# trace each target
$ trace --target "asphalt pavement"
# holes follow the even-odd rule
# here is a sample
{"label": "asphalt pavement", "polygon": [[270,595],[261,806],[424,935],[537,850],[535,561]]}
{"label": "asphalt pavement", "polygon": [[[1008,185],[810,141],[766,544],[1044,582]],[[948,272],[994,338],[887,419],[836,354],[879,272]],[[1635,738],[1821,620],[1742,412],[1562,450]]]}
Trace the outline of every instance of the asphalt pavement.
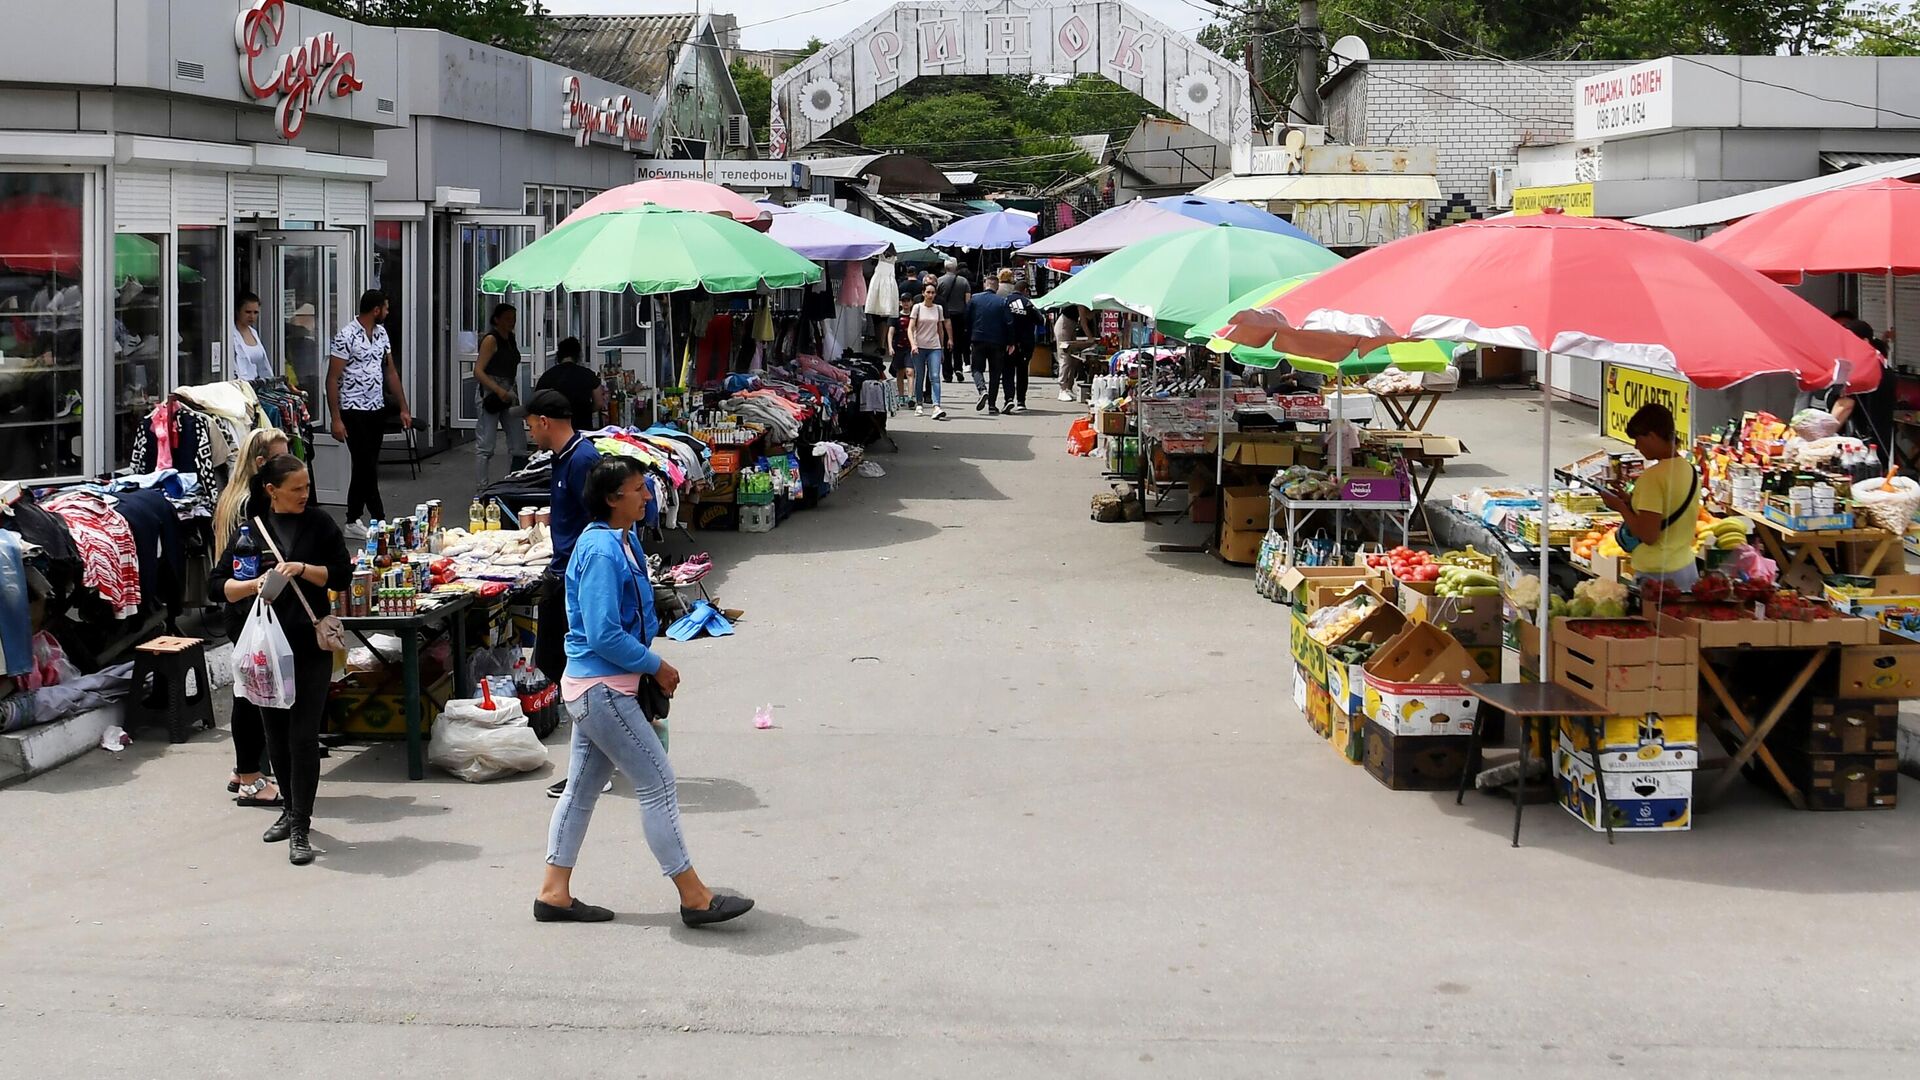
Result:
{"label": "asphalt pavement", "polygon": [[[734,637],[662,646],[686,678],[671,722],[685,837],[703,877],[760,903],[744,920],[710,931],[685,930],[645,845],[631,791],[604,796],[574,882],[578,895],[620,912],[611,925],[537,925],[529,915],[550,817],[549,770],[475,786],[439,773],[409,784],[398,746],[339,750],[326,762],[314,838],[326,855],[304,869],[258,838],[272,813],[235,808],[224,791],[231,752],[224,730],[172,747],[156,731],[0,793],[0,1023],[9,1076],[1112,1077],[1910,1077],[1920,1051],[1920,962],[1910,950],[1920,872],[1920,798],[1886,813],[1798,814],[1745,784],[1686,835],[1623,837],[1611,847],[1550,805],[1531,808],[1522,849],[1509,848],[1510,805],[1488,797],[1389,792],[1311,733],[1289,702],[1286,620],[1238,568],[1153,546],[1195,537],[1195,527],[1090,522],[1087,500],[1102,487],[1097,463],[1064,455],[1069,408],[1036,390],[1035,412],[988,419],[956,388],[949,422],[896,418],[899,452],[875,455],[888,475],[861,479],[768,535],[708,534],[721,601],[746,612]],[[1443,406],[1434,427],[1460,433],[1483,463],[1538,461],[1538,418],[1522,400],[1467,396]],[[424,483],[462,494],[471,459],[457,452],[431,463]],[[770,703],[776,726],[757,731],[751,717]]]}

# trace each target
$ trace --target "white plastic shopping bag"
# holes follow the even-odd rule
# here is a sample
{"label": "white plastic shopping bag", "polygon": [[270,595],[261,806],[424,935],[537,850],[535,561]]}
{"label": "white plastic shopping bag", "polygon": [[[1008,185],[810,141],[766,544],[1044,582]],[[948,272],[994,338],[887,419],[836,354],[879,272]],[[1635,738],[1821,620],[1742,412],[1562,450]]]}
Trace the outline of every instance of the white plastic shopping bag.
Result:
{"label": "white plastic shopping bag", "polygon": [[295,695],[294,655],[270,603],[256,601],[234,646],[232,657],[233,684],[237,695],[262,708],[284,709],[293,706]]}

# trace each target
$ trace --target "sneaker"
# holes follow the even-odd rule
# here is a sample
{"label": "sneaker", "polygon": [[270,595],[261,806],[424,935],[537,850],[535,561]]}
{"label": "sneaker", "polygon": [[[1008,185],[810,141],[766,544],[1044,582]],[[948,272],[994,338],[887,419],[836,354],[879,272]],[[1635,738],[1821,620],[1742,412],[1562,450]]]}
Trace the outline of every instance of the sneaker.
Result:
{"label": "sneaker", "polygon": [[346,540],[352,542],[364,542],[368,537],[369,533],[366,525],[357,519],[347,523],[343,528],[343,535]]}
{"label": "sneaker", "polygon": [[937,421],[945,421],[949,416],[944,408],[937,407],[931,418]]}
{"label": "sneaker", "polygon": [[990,416],[997,416],[1001,414],[1001,410],[995,406],[988,406],[987,411]]}
{"label": "sneaker", "polygon": [[56,414],[56,418],[63,418],[70,415],[78,416],[83,414],[83,397],[78,391],[68,391],[60,408]]}
{"label": "sneaker", "polygon": [[1016,403],[1009,403],[1004,410],[1005,413],[1011,415],[1024,411],[1024,407]]}
{"label": "sneaker", "polygon": [[976,412],[984,411],[989,407],[989,401],[984,395],[976,400]]}
{"label": "sneaker", "polygon": [[1073,394],[1068,392],[1062,391],[1057,396],[1057,400],[1064,402],[1073,402],[1076,400]]}
{"label": "sneaker", "polygon": [[916,405],[913,410],[916,417],[923,416],[925,415],[924,409],[920,406]]}
{"label": "sneaker", "polygon": [[[563,778],[548,787],[547,794],[549,798],[558,799],[564,794],[567,787],[567,780]],[[611,792],[612,788],[611,779],[602,788],[602,794]]]}

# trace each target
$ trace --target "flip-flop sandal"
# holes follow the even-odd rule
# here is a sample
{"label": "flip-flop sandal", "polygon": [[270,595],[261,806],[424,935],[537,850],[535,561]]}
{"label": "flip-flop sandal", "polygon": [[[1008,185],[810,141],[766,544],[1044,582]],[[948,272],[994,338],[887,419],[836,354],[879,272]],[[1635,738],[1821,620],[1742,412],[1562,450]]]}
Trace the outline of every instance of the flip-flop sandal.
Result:
{"label": "flip-flop sandal", "polygon": [[276,808],[284,806],[284,799],[276,787],[274,796],[269,799],[260,797],[260,793],[275,785],[271,779],[263,777],[248,784],[238,786],[239,797],[236,801],[237,805],[248,807],[257,807]]}

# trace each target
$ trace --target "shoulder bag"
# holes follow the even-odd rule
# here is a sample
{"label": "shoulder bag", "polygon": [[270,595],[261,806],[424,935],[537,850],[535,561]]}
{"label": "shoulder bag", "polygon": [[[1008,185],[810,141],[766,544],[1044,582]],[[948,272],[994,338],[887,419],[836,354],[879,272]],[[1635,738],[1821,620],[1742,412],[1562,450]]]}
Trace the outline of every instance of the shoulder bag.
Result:
{"label": "shoulder bag", "polygon": [[[329,652],[346,652],[350,647],[347,633],[341,620],[331,613],[324,617],[317,616],[297,581],[293,586],[293,591],[313,625],[316,641],[320,648]],[[286,562],[271,533],[260,517],[256,516],[253,520],[263,539],[281,564]]]}
{"label": "shoulder bag", "polygon": [[[1690,483],[1687,495],[1683,501],[1681,507],[1664,518],[1662,524],[1662,533],[1671,528],[1686,514],[1692,506],[1698,489],[1698,471],[1689,464]],[[1616,541],[1623,550],[1630,553],[1644,542],[1632,534],[1624,520],[1616,530]]]}

